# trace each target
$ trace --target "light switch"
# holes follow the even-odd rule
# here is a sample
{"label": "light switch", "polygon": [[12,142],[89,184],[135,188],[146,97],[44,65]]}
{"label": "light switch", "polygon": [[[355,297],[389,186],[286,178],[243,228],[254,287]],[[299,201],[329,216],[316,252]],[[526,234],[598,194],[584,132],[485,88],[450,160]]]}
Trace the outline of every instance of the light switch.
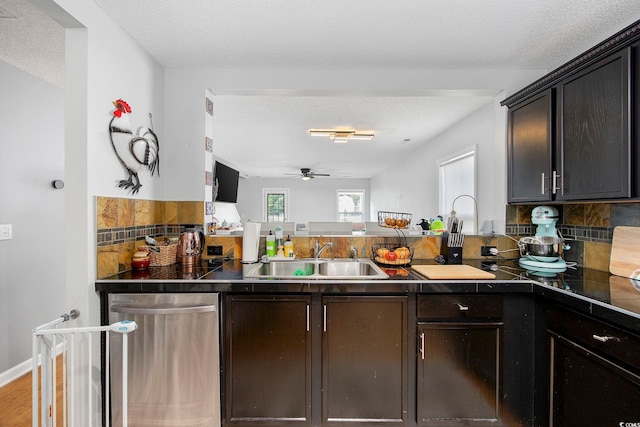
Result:
{"label": "light switch", "polygon": [[0,240],[7,240],[12,239],[12,225],[10,224],[0,224]]}

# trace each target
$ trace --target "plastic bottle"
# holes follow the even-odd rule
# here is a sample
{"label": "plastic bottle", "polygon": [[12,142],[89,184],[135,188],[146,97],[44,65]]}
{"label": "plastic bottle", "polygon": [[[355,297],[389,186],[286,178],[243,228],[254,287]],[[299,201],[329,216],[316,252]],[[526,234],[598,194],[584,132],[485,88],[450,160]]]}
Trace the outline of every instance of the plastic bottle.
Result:
{"label": "plastic bottle", "polygon": [[293,248],[293,244],[291,240],[289,234],[284,244],[284,256],[287,258],[292,258],[294,257]]}
{"label": "plastic bottle", "polygon": [[268,257],[272,257],[276,256],[276,252],[275,237],[272,232],[271,229],[266,237],[266,256]]}
{"label": "plastic bottle", "polygon": [[275,234],[276,248],[283,246],[283,231],[282,227],[278,226],[276,226],[275,230]]}

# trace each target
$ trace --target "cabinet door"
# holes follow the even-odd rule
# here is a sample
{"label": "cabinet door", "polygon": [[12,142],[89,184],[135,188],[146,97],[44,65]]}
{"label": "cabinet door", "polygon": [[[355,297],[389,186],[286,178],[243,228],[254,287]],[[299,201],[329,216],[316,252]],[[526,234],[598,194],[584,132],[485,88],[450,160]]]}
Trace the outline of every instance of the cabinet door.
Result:
{"label": "cabinet door", "polygon": [[501,349],[501,324],[453,323],[422,323],[418,325],[419,348],[417,372],[418,376],[417,390],[418,424],[424,426],[483,425],[500,426],[501,399],[500,395]]}
{"label": "cabinet door", "polygon": [[323,388],[322,393],[323,423],[334,423],[342,425],[349,422],[364,423],[382,423],[407,424],[407,297],[366,297],[323,297],[324,320],[323,349]]}
{"label": "cabinet door", "polygon": [[599,356],[570,340],[552,333],[550,337],[551,383],[551,426],[614,426],[637,425],[640,419],[640,377],[610,360]]}
{"label": "cabinet door", "polygon": [[631,186],[630,153],[631,148],[629,127],[630,123],[629,110],[629,49],[625,49],[562,81],[559,85],[559,141],[557,158],[560,177],[560,190],[556,200],[600,199],[630,197]]}
{"label": "cabinet door", "polygon": [[552,138],[553,133],[552,126],[552,93],[550,89],[509,110],[508,123],[508,202],[547,201],[551,200],[550,184],[551,186]]}
{"label": "cabinet door", "polygon": [[311,341],[309,312],[310,296],[252,296],[228,296],[226,302],[227,341],[226,377],[226,424],[247,425],[265,423],[284,425],[308,425],[311,421]]}

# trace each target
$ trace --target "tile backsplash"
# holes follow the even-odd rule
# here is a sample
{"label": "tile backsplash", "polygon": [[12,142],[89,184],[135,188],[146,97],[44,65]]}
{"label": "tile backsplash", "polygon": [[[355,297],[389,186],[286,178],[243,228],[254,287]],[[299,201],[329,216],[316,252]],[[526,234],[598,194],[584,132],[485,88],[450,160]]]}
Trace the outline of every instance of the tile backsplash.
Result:
{"label": "tile backsplash", "polygon": [[[96,203],[97,219],[97,277],[102,278],[131,268],[131,258],[137,247],[145,244],[144,237],[148,235],[154,237],[177,236],[186,227],[203,228],[206,202],[190,201],[163,201],[141,200],[105,197],[97,197]],[[558,228],[572,248],[564,253],[566,259],[597,270],[608,271],[613,229],[617,225],[640,226],[640,203],[596,203],[590,204],[568,204],[555,206],[560,214]],[[513,236],[526,236],[535,234],[535,227],[531,223],[531,212],[536,205],[506,206],[506,234]],[[463,257],[468,259],[479,258],[480,245],[496,245],[500,250],[515,248],[515,242],[503,236],[468,236],[465,241]],[[415,250],[415,258],[430,258],[439,252],[440,237],[411,237],[409,243]],[[242,236],[207,236],[206,243],[223,245],[224,256],[241,257]],[[366,254],[374,240],[379,238],[374,236],[357,239],[335,236],[336,248],[349,248],[352,244],[359,248],[361,254]],[[312,237],[296,237],[296,247],[303,256],[308,256]],[[348,256],[337,252],[333,256]]]}
{"label": "tile backsplash", "polygon": [[158,237],[179,235],[182,230],[187,227],[196,227],[201,228],[204,221],[204,202],[182,201],[158,201],[129,199],[105,197],[97,197],[96,203],[97,221],[97,277],[102,278],[131,268],[131,258],[137,247],[144,244],[144,236]]}
{"label": "tile backsplash", "polygon": [[[621,202],[619,203],[584,203],[553,205],[559,210],[560,219],[557,225],[558,230],[571,246],[570,250],[565,252],[565,259],[576,262],[580,265],[603,271],[608,271],[613,231],[616,226],[640,226],[640,202]],[[506,207],[506,233],[515,236],[525,236],[535,234],[535,225],[531,225],[531,213],[533,208],[542,204],[533,205],[515,205]]]}

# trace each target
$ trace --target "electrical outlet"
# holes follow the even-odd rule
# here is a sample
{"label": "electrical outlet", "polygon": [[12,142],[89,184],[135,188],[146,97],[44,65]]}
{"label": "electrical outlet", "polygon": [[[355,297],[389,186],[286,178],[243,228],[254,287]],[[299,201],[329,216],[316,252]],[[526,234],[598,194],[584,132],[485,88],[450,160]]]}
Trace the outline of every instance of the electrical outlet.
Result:
{"label": "electrical outlet", "polygon": [[493,256],[495,255],[491,253],[491,249],[496,249],[496,247],[494,246],[481,246],[480,256]]}
{"label": "electrical outlet", "polygon": [[12,224],[0,224],[0,240],[8,240],[12,239]]}
{"label": "electrical outlet", "polygon": [[222,246],[217,245],[215,246],[207,246],[207,255],[210,256],[219,256],[223,255]]}

